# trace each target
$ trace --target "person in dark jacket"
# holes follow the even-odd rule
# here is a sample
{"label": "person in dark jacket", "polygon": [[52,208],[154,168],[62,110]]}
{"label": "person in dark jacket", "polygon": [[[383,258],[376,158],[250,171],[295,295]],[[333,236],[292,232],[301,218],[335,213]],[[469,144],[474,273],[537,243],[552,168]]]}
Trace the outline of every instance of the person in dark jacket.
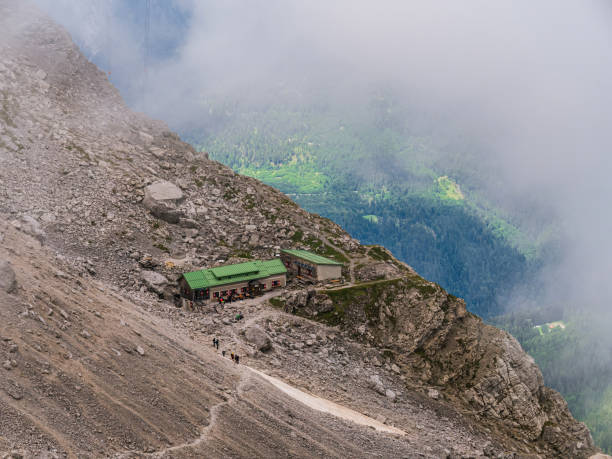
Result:
{"label": "person in dark jacket", "polygon": [[235,355],[235,363],[238,364],[239,364],[239,356],[237,355]]}

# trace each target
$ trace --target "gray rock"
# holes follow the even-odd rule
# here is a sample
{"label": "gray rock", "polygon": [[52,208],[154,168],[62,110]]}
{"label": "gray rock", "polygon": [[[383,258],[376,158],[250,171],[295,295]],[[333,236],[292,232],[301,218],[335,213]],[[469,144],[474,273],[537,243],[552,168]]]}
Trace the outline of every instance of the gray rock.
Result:
{"label": "gray rock", "polygon": [[146,187],[143,205],[155,216],[170,223],[178,224],[184,214],[176,209],[176,205],[183,200],[184,196],[180,188],[168,181],[158,181]]}
{"label": "gray rock", "polygon": [[141,346],[137,346],[136,349],[137,353],[142,356],[146,355],[144,350]]}
{"label": "gray rock", "polygon": [[0,289],[1,289],[8,293],[13,293],[16,289],[17,285],[15,273],[9,261],[4,260],[0,260]]}
{"label": "gray rock", "polygon": [[378,375],[373,375],[369,377],[368,383],[369,387],[374,390],[381,395],[386,395],[386,391],[382,382],[382,381]]}
{"label": "gray rock", "polygon": [[386,397],[393,401],[394,399],[395,401],[396,396],[395,392],[389,389],[388,388],[385,392]]}
{"label": "gray rock", "polygon": [[144,282],[148,289],[159,295],[163,295],[164,288],[169,282],[167,278],[161,274],[154,271],[141,271],[141,278]]}
{"label": "gray rock", "polygon": [[168,181],[159,181],[145,187],[145,197],[160,202],[171,201],[175,202],[183,199],[183,193],[179,187]]}
{"label": "gray rock", "polygon": [[13,381],[9,380],[8,380],[4,388],[5,392],[11,397],[16,400],[20,400],[23,398],[24,394],[23,388],[18,384]]}
{"label": "gray rock", "polygon": [[256,326],[249,326],[245,331],[245,336],[246,340],[254,345],[259,350],[263,352],[269,350],[272,346],[271,340],[268,336],[260,327]]}
{"label": "gray rock", "polygon": [[438,400],[440,396],[440,394],[438,390],[431,388],[429,389],[428,390],[428,396],[433,399]]}
{"label": "gray rock", "polygon": [[199,226],[198,222],[192,219],[179,217],[179,225],[186,228],[197,229]]}

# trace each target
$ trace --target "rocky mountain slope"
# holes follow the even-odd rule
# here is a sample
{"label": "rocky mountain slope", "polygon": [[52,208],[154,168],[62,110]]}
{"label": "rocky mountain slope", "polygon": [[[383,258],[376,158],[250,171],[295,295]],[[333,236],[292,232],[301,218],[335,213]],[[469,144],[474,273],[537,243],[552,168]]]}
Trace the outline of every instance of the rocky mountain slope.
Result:
{"label": "rocky mountain slope", "polygon": [[[259,457],[348,456],[416,457],[467,456],[512,457],[513,453],[586,458],[595,451],[587,428],[572,418],[561,396],[543,386],[541,373],[512,337],[468,313],[463,302],[423,279],[380,247],[363,247],[332,222],[303,211],[284,195],[201,155],[161,124],[129,110],[104,74],[82,56],[66,32],[26,2],[0,0],[0,297],[0,410],[0,452],[16,450],[39,456],[200,456]],[[274,257],[280,248],[307,248],[345,261],[347,286],[305,288],[295,285],[277,297],[232,304],[223,310],[183,311],[171,302],[176,277],[184,270],[244,259]],[[401,429],[407,434],[399,437],[370,430],[306,408],[242,367],[243,363]],[[212,336],[220,337],[223,349],[245,356],[240,366],[232,365],[210,346]],[[242,323],[231,320],[238,309],[246,316]]]}

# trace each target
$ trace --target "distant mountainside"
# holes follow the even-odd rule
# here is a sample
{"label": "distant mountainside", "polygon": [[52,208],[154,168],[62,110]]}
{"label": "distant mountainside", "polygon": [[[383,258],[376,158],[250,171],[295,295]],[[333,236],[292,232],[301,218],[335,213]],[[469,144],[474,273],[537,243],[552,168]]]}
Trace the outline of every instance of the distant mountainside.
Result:
{"label": "distant mountainside", "polygon": [[[162,123],[130,111],[104,74],[81,54],[65,31],[25,1],[0,0],[0,393],[0,455],[12,457],[285,457],[406,457],[511,457],[530,454],[548,457],[588,457],[597,451],[585,425],[574,420],[560,394],[544,386],[540,370],[509,334],[486,324],[466,309],[464,302],[421,276],[382,247],[362,246],[331,220],[306,212],[282,193],[250,177],[239,175],[184,143]],[[182,271],[246,260],[274,258],[281,248],[307,249],[344,262],[344,285],[291,285],[276,297],[194,311],[178,308],[173,301]],[[400,430],[378,431],[312,409],[281,392],[248,368],[253,368]],[[220,338],[224,350],[240,354],[239,366],[211,347],[212,337]],[[173,196],[151,195],[149,185],[162,182]]]}

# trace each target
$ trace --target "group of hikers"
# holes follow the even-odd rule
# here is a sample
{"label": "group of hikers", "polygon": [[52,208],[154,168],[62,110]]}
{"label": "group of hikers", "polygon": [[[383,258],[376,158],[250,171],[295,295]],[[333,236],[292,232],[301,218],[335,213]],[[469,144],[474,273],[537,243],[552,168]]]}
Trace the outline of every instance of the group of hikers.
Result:
{"label": "group of hikers", "polygon": [[[237,364],[239,364],[240,359],[237,353],[231,352],[230,355],[232,360]],[[219,339],[215,337],[213,339],[213,347],[215,347],[218,351],[219,347]],[[222,350],[222,356],[225,357],[226,355],[226,350]]]}

